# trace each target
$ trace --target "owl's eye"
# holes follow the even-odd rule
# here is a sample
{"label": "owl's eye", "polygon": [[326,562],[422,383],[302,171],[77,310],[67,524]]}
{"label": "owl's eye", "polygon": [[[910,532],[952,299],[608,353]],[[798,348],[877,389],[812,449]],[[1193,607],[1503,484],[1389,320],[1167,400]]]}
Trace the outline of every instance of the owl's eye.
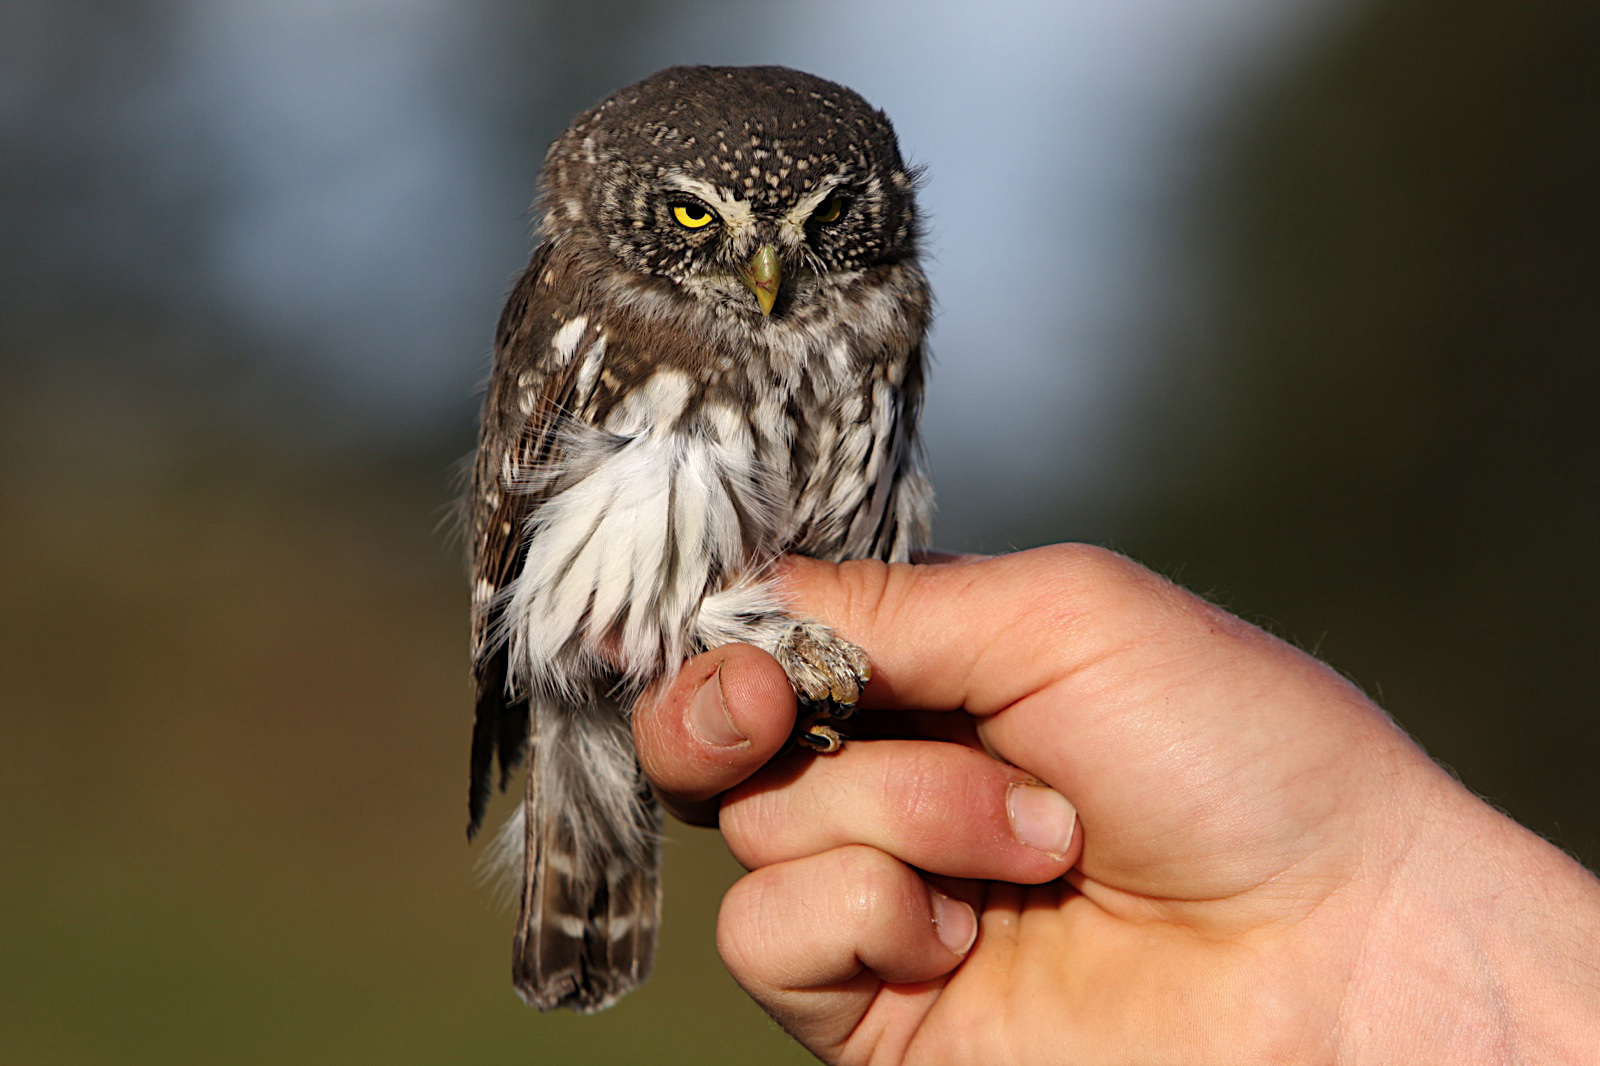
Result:
{"label": "owl's eye", "polygon": [[811,216],[811,221],[824,225],[830,224],[837,221],[843,213],[844,201],[840,195],[830,195],[815,208]]}
{"label": "owl's eye", "polygon": [[700,229],[710,224],[714,217],[712,212],[702,204],[678,204],[673,207],[673,217],[677,223],[689,229]]}

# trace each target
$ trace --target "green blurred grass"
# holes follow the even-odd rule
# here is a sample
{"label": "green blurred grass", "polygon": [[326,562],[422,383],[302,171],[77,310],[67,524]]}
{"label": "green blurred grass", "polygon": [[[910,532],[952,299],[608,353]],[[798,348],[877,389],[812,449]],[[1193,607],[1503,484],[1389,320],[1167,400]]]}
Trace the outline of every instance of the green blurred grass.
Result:
{"label": "green blurred grass", "polygon": [[[211,443],[187,440],[179,450],[198,457],[152,478],[60,479],[61,464],[23,465],[0,514],[4,591],[0,620],[0,830],[5,856],[0,888],[6,947],[0,954],[0,1063],[44,1063],[553,1061],[562,1063],[808,1061],[737,989],[718,964],[711,937],[718,899],[739,872],[714,834],[674,825],[667,854],[667,917],[657,974],[645,989],[601,1017],[543,1016],[521,1005],[509,987],[510,913],[478,879],[463,831],[468,727],[463,579],[436,522],[448,475],[442,466],[412,477],[289,466],[247,451],[221,459]],[[34,456],[54,450],[32,428]]]}

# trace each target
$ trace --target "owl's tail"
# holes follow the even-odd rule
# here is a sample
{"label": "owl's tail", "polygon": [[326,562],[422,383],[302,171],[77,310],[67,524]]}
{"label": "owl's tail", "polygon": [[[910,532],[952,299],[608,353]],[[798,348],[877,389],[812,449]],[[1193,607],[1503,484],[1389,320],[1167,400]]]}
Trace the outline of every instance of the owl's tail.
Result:
{"label": "owl's tail", "polygon": [[521,866],[521,888],[513,954],[513,983],[528,1004],[544,1009],[569,1008],[585,1014],[606,1008],[649,976],[660,918],[659,808],[638,770],[626,717],[614,703],[577,707],[534,701],[525,801],[501,835],[502,853]]}

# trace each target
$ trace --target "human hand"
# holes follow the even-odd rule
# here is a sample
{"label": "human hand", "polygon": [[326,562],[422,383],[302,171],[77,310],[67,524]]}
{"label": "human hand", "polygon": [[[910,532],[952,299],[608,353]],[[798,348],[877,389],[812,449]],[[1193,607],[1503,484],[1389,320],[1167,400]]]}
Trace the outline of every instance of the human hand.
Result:
{"label": "human hand", "polygon": [[729,970],[799,1040],[829,1062],[1063,1062],[1512,1061],[1585,1061],[1600,1044],[1600,890],[1582,868],[1462,790],[1353,687],[1321,664],[1119,557],[1087,547],[1060,547],[925,567],[793,560],[787,578],[798,611],[823,620],[870,652],[876,669],[851,743],[835,756],[784,755],[770,762],[793,726],[794,698],[779,666],[754,648],[724,647],[697,658],[635,715],[641,763],[671,808],[691,822],[719,822],[733,852],[751,871],[725,898],[717,939]]}

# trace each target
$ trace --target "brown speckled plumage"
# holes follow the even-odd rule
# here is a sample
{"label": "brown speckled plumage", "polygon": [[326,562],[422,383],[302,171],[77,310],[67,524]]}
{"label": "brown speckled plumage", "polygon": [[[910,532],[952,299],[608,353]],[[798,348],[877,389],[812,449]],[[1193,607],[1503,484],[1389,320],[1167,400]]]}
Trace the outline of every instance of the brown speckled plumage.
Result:
{"label": "brown speckled plumage", "polygon": [[604,1008],[648,975],[659,918],[657,807],[634,762],[627,713],[637,692],[696,652],[736,640],[766,648],[782,661],[811,715],[801,739],[827,750],[869,671],[863,654],[818,624],[789,616],[766,582],[769,565],[782,553],[902,559],[926,539],[932,500],[915,437],[930,298],[918,262],[914,187],[887,119],[848,89],[783,67],[666,69],[583,113],[548,152],[538,207],[540,244],[501,316],[468,509],[473,571],[473,666],[477,692],[469,830],[482,822],[497,761],[502,785],[521,761],[530,765],[523,804],[497,845],[522,882],[513,969],[518,992],[539,1007]]}

